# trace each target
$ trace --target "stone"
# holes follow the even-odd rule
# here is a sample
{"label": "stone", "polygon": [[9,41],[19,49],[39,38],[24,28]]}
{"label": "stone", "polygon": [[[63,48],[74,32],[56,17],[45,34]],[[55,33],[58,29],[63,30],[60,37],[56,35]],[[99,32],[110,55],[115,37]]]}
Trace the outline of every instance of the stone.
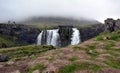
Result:
{"label": "stone", "polygon": [[107,37],[103,37],[103,40],[108,40],[112,37],[110,36],[105,36]]}
{"label": "stone", "polygon": [[9,60],[9,57],[4,55],[0,55],[0,62],[5,62]]}
{"label": "stone", "polygon": [[59,71],[58,67],[52,66],[48,67],[43,73],[59,73]]}
{"label": "stone", "polygon": [[13,72],[10,73],[21,73],[19,72],[21,71],[17,70]]}
{"label": "stone", "polygon": [[31,73],[40,73],[39,70],[36,70]]}
{"label": "stone", "polygon": [[15,63],[12,61],[8,61],[7,64],[9,65],[13,65]]}
{"label": "stone", "polygon": [[91,50],[89,50],[88,53],[91,54],[96,54]]}

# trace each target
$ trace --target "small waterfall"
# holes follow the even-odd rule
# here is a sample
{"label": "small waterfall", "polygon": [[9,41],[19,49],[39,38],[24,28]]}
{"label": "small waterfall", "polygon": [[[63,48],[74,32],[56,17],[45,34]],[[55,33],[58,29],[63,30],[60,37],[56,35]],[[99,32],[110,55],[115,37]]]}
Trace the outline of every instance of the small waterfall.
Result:
{"label": "small waterfall", "polygon": [[[47,30],[47,34],[44,35],[47,35],[46,41],[46,45],[48,45],[59,46],[59,36],[58,29],[55,29],[51,30]],[[38,45],[42,45],[42,40],[43,36],[42,36],[44,31],[43,31],[38,35],[37,44]]]}
{"label": "small waterfall", "polygon": [[76,28],[72,28],[73,32],[71,40],[71,45],[75,45],[79,43],[80,43],[80,33],[78,29]]}
{"label": "small waterfall", "polygon": [[42,45],[42,41],[41,43],[42,39],[43,31],[38,35],[37,40],[37,45]]}
{"label": "small waterfall", "polygon": [[[62,46],[67,46],[68,45],[71,44],[71,45],[76,45],[76,44],[80,43],[81,40],[80,40],[80,33],[79,30],[77,28],[71,28],[72,30],[71,33],[72,33],[72,35],[70,35],[72,37],[66,38],[66,34],[65,33],[64,34],[62,32],[59,32],[59,29],[53,29],[53,30],[44,30],[38,35],[38,38],[37,38],[37,45],[53,45],[53,46],[61,46],[62,47]],[[69,44],[65,45],[61,43],[65,43],[66,41],[65,40],[67,40],[67,42],[69,42]],[[61,34],[63,35],[63,37],[65,37],[65,39],[63,40],[62,37],[60,37]],[[71,40],[71,42],[68,40],[69,39]],[[64,32],[64,31],[63,31]],[[72,32],[73,31],[73,32]],[[59,32],[59,33],[58,32]],[[67,33],[67,32],[66,32]],[[68,34],[67,34],[68,35]]]}
{"label": "small waterfall", "polygon": [[54,30],[52,32],[51,45],[56,46],[57,46],[61,43],[59,43],[59,39],[60,37],[59,36],[58,29]]}

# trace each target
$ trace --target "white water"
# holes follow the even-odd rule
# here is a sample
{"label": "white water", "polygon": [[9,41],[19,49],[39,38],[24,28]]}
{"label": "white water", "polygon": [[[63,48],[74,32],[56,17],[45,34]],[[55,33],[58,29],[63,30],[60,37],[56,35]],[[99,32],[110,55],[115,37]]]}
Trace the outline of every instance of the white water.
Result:
{"label": "white water", "polygon": [[71,45],[75,45],[79,43],[80,43],[80,33],[78,29],[76,28],[72,28],[73,32],[71,40]]}
{"label": "white water", "polygon": [[41,43],[43,31],[38,35],[37,40],[37,45],[41,45],[43,43]]}
{"label": "white water", "polygon": [[[60,41],[60,37],[58,31],[60,29],[54,29],[52,30],[47,30],[47,34],[46,32],[47,38],[46,37],[47,41],[46,39],[46,45],[60,46],[61,45]],[[80,43],[81,39],[80,41],[80,33],[78,29],[76,28],[72,28],[73,32],[71,40],[71,45],[75,45],[79,43]],[[42,42],[43,36],[42,36],[44,31],[42,31],[38,36],[37,41],[37,45],[42,45]]]}
{"label": "white water", "polygon": [[[50,45],[57,46],[59,45],[59,36],[58,29],[54,29],[52,30],[47,30],[47,38],[46,45]],[[38,39],[37,45],[41,45],[42,39],[43,31],[39,34]]]}

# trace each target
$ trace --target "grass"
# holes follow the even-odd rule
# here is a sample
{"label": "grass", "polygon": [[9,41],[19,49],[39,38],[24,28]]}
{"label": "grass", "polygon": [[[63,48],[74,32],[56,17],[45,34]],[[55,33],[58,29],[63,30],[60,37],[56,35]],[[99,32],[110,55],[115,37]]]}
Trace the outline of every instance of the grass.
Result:
{"label": "grass", "polygon": [[37,57],[37,55],[41,54],[41,53],[49,50],[56,49],[55,47],[51,46],[42,46],[28,45],[30,46],[26,46],[16,47],[4,49],[0,49],[0,54],[7,55],[12,59],[17,59],[15,58],[19,59],[17,58],[27,57],[31,57],[33,59]]}
{"label": "grass", "polygon": [[48,57],[45,59],[51,62],[55,60],[53,56],[49,57]]}
{"label": "grass", "polygon": [[73,73],[78,67],[78,65],[76,64],[73,64],[65,66],[65,68],[61,70],[60,69],[60,73]]}
{"label": "grass", "polygon": [[108,65],[109,67],[113,68],[120,69],[120,60],[118,59],[113,58],[109,58],[108,61],[104,61],[104,63]]}
{"label": "grass", "polygon": [[[91,45],[86,46],[89,48],[86,50],[86,53],[91,56],[91,60],[95,60],[95,58],[100,54],[96,51],[95,50],[97,46],[97,43],[95,43]],[[89,53],[90,50],[94,53],[92,54]]]}
{"label": "grass", "polygon": [[[110,33],[103,33],[96,37],[96,40],[100,41],[109,40],[119,41],[120,39],[120,30],[117,30],[119,31],[115,31]],[[106,39],[104,39],[104,37],[109,37]]]}
{"label": "grass", "polygon": [[91,50],[92,50],[96,49],[97,45],[95,42],[94,44],[86,46],[90,49]]}
{"label": "grass", "polygon": [[105,42],[104,42],[106,46],[105,47],[106,50],[110,50],[111,48],[111,47],[115,46],[115,42],[111,41],[107,41]]}
{"label": "grass", "polygon": [[45,66],[41,64],[38,64],[33,67],[28,69],[28,73],[33,73],[33,71],[38,70],[41,72],[46,68]]}
{"label": "grass", "polygon": [[73,46],[74,50],[85,50],[79,46]]}
{"label": "grass", "polygon": [[32,24],[29,24],[29,26],[36,28],[40,30],[47,29],[53,29],[58,27],[58,24],[53,24],[47,25],[40,23],[36,23]]}
{"label": "grass", "polygon": [[90,64],[86,62],[78,64],[73,64],[65,66],[65,68],[60,70],[60,73],[73,73],[78,70],[89,70],[96,71],[101,70],[101,67],[95,64]]}
{"label": "grass", "polygon": [[1,37],[0,38],[0,47],[1,49],[4,45],[4,47],[9,47],[14,46],[14,43],[8,39]]}
{"label": "grass", "polygon": [[76,57],[71,57],[70,59],[69,57],[69,61],[75,61],[79,59]]}

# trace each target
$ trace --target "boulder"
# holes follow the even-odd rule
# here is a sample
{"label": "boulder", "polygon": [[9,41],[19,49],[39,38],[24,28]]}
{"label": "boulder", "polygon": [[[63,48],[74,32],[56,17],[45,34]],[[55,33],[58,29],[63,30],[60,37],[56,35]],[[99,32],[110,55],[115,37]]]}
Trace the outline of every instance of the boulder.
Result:
{"label": "boulder", "polygon": [[0,62],[5,62],[9,60],[9,57],[4,55],[0,55]]}
{"label": "boulder", "polygon": [[91,54],[96,54],[92,51],[94,50],[89,50],[88,53]]}
{"label": "boulder", "polygon": [[40,73],[39,70],[36,70],[31,73]]}

